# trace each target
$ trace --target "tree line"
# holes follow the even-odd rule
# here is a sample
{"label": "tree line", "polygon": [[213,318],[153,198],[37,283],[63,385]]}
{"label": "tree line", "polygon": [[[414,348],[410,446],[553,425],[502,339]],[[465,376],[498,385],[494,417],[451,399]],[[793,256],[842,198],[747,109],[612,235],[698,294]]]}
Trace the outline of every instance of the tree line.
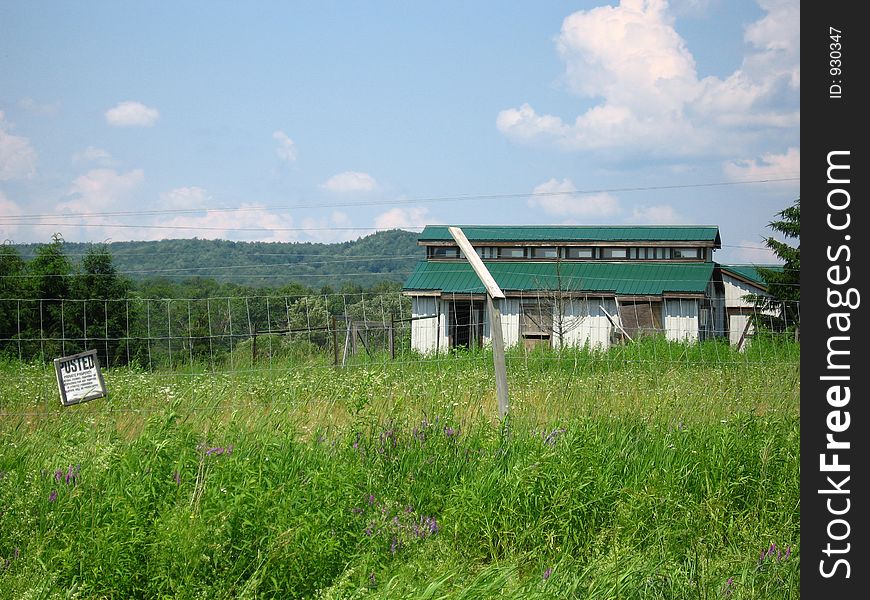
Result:
{"label": "tree line", "polygon": [[260,336],[271,352],[301,356],[332,351],[337,338],[332,332],[335,327],[343,329],[339,343],[343,343],[347,319],[394,323],[410,316],[410,300],[400,295],[401,283],[385,280],[365,288],[358,283],[343,282],[336,290],[327,284],[315,289],[293,282],[278,286],[250,286],[200,277],[181,280],[164,277],[152,277],[134,280],[119,271],[107,245],[90,245],[79,261],[72,261],[60,236],[55,236],[50,243],[38,245],[30,258],[24,258],[16,247],[0,245],[0,355],[28,360],[46,360],[96,348],[103,365],[114,366],[134,363],[144,367],[177,366],[192,362],[225,360]]}

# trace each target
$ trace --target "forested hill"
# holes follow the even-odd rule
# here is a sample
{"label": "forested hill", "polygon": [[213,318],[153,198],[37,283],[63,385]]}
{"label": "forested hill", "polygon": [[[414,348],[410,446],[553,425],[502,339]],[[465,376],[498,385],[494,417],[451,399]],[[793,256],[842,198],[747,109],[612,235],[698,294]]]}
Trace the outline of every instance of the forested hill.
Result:
{"label": "forested hill", "polygon": [[[254,287],[280,287],[294,282],[313,289],[328,285],[336,289],[348,281],[365,288],[384,281],[403,282],[424,253],[416,243],[417,234],[399,229],[375,233],[352,241],[329,244],[325,243],[235,242],[222,240],[180,239],[142,242],[113,242],[106,244],[117,270],[134,280],[161,278],[179,281],[196,277]],[[74,263],[92,248],[92,244],[65,242],[64,252]],[[28,260],[33,257],[39,244],[18,245],[22,258]]]}

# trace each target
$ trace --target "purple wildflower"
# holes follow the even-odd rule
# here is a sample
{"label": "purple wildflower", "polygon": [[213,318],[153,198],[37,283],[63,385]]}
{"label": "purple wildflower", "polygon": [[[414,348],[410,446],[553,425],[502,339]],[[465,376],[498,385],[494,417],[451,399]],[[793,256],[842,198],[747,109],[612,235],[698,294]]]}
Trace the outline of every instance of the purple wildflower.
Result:
{"label": "purple wildflower", "polygon": [[14,550],[13,554],[13,558],[17,560],[20,556],[20,548],[16,547]]}
{"label": "purple wildflower", "polygon": [[77,475],[78,467],[74,472],[72,464],[70,465],[65,476],[65,482],[67,485],[71,485],[75,486],[76,484]]}
{"label": "purple wildflower", "polygon": [[62,469],[59,469],[55,471],[54,478],[57,483],[60,483],[64,476],[64,473]]}
{"label": "purple wildflower", "polygon": [[785,554],[783,558],[783,560],[788,559],[791,553],[791,546],[788,546],[788,547]]}
{"label": "purple wildflower", "polygon": [[173,479],[175,482],[177,486],[180,486],[181,480],[180,473],[176,470],[173,474]]}
{"label": "purple wildflower", "polygon": [[444,432],[447,437],[452,437],[455,435],[455,431],[452,427],[448,426],[445,426],[444,431]]}
{"label": "purple wildflower", "polygon": [[375,502],[375,496],[370,494],[367,500],[369,505],[373,505]]}
{"label": "purple wildflower", "polygon": [[364,531],[365,535],[369,537],[373,536],[373,527],[371,524],[365,528]]}
{"label": "purple wildflower", "polygon": [[51,502],[55,502],[57,499],[58,495],[56,490],[52,490],[49,496],[48,501]]}
{"label": "purple wildflower", "polygon": [[734,577],[729,577],[724,586],[722,592],[725,597],[730,597],[734,589]]}
{"label": "purple wildflower", "polygon": [[553,570],[553,567],[549,567],[544,571],[543,576],[542,576],[545,581],[549,579],[552,574]]}
{"label": "purple wildflower", "polygon": [[350,511],[354,514],[361,514],[363,511],[363,509],[359,507],[353,507]]}
{"label": "purple wildflower", "polygon": [[555,447],[556,439],[557,437],[567,430],[564,428],[558,428],[549,433],[544,439],[544,443]]}
{"label": "purple wildflower", "polygon": [[396,554],[400,546],[400,545],[396,537],[393,537],[391,542],[390,551],[392,554]]}

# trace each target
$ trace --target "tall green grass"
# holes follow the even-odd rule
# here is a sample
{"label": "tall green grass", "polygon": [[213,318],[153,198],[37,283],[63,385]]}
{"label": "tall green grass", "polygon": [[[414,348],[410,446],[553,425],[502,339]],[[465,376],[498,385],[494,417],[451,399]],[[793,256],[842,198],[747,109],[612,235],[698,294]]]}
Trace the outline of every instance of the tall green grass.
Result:
{"label": "tall green grass", "polygon": [[799,348],[755,343],[743,354],[719,344],[683,345],[653,340],[607,352],[513,353],[508,356],[512,410],[507,422],[497,422],[490,355],[473,353],[426,361],[373,358],[336,370],[324,356],[290,362],[265,359],[231,371],[192,367],[174,371],[110,370],[105,373],[109,398],[61,409],[52,372],[43,365],[5,362],[0,374],[0,598],[754,598],[799,598]]}

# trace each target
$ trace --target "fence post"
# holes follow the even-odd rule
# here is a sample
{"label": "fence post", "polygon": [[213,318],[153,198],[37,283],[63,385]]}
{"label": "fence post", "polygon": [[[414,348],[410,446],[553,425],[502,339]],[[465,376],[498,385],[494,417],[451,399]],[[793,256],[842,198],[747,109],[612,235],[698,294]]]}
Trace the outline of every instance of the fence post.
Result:
{"label": "fence post", "polygon": [[390,355],[392,360],[395,360],[396,356],[395,347],[395,317],[391,316],[390,328],[388,333],[389,345],[389,349]]}
{"label": "fence post", "polygon": [[332,336],[334,359],[334,365],[338,367],[339,361],[339,353],[337,343],[337,321],[335,315],[331,316],[332,328]]}
{"label": "fence post", "polygon": [[257,333],[255,330],[252,337],[252,367],[254,366],[257,360]]}
{"label": "fence post", "polygon": [[465,235],[459,227],[448,227],[449,232],[460,248],[474,271],[486,289],[488,310],[490,318],[494,368],[495,374],[499,417],[504,419],[509,411],[509,397],[506,373],[503,335],[501,325],[500,302],[506,298],[504,294]]}

